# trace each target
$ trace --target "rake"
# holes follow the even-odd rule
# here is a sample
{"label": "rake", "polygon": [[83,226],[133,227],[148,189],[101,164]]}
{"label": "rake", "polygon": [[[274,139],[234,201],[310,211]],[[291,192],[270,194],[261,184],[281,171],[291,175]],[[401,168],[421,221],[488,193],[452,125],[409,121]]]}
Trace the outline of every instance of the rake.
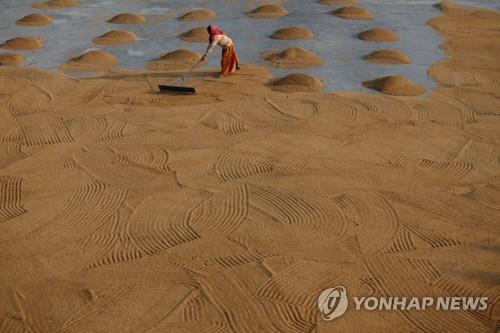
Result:
{"label": "rake", "polygon": [[180,78],[176,80],[172,83],[169,85],[159,85],[160,92],[164,93],[177,94],[196,94],[196,91],[194,87],[188,87],[184,85],[187,77],[191,74],[191,72],[201,63],[201,59],[195,64],[193,65],[189,71]]}

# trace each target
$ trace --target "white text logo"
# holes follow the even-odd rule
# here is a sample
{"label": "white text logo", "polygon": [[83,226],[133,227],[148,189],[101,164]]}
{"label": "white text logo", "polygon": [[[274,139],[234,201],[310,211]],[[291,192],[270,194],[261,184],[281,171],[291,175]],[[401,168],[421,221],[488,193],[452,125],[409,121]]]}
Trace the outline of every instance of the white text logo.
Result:
{"label": "white text logo", "polygon": [[343,315],[347,309],[348,305],[348,301],[346,289],[341,286],[337,286],[337,287],[324,290],[321,294],[318,299],[318,306],[322,314],[323,320],[330,321]]}
{"label": "white text logo", "polygon": [[[356,311],[362,310],[369,311],[423,311],[428,309],[432,309],[440,311],[483,311],[488,309],[488,297],[465,297],[461,296],[441,297],[400,297],[396,296],[384,297],[376,297],[372,296],[366,297],[357,297],[351,297]],[[318,306],[324,320],[330,321],[343,315],[347,310],[349,302],[347,295],[346,287],[338,286],[333,288],[328,288],[321,293],[318,299]]]}

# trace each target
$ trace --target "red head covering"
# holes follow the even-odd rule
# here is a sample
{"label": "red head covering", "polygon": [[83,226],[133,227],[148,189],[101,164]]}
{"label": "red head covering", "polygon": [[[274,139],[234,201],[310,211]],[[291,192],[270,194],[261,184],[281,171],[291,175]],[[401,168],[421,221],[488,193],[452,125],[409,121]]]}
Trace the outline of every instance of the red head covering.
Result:
{"label": "red head covering", "polygon": [[212,40],[214,36],[219,35],[224,35],[224,33],[220,28],[215,25],[209,25],[207,28],[208,33],[209,31],[210,36],[210,40]]}

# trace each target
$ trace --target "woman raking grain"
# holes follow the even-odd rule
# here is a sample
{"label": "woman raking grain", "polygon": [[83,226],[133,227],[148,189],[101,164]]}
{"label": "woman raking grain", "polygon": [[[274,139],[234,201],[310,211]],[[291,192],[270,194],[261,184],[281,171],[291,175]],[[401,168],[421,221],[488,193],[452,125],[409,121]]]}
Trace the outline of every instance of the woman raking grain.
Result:
{"label": "woman raking grain", "polygon": [[201,60],[205,60],[208,55],[212,53],[216,46],[218,45],[222,47],[221,70],[221,75],[225,76],[235,72],[239,67],[239,61],[238,56],[235,50],[234,44],[231,38],[226,35],[221,29],[214,25],[210,25],[206,28],[209,34],[209,44],[204,55]]}

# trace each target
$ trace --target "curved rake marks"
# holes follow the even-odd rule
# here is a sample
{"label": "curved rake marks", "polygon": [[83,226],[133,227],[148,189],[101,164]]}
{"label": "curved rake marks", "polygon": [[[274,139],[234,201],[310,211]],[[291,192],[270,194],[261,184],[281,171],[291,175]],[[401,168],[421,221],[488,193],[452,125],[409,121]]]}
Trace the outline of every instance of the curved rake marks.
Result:
{"label": "curved rake marks", "polygon": [[22,205],[22,183],[23,179],[20,177],[0,176],[0,223],[1,223],[21,215],[27,212]]}
{"label": "curved rake marks", "polygon": [[458,295],[464,297],[475,297],[479,296],[488,297],[488,304],[498,304],[500,301],[500,290],[499,286],[493,283],[483,282],[479,276],[476,279],[463,276],[458,274],[456,275],[447,274],[442,276],[433,283],[433,287],[443,290],[452,295]]}
{"label": "curved rake marks", "polygon": [[61,119],[40,113],[36,113],[34,114],[18,118],[24,135],[24,141],[23,143],[29,146],[48,145],[74,142],[74,140],[70,132]]}
{"label": "curved rake marks", "polygon": [[374,113],[380,112],[384,111],[380,108],[379,103],[375,103],[371,102],[366,96],[362,98],[354,97],[348,98],[349,101],[354,104],[359,106],[363,111]]}
{"label": "curved rake marks", "polygon": [[[464,112],[470,112],[461,103],[445,93],[441,93],[438,98],[434,99],[418,98],[409,100],[408,103],[412,111],[413,115],[412,117],[418,121],[433,121],[442,124],[451,124],[452,126],[456,126],[468,118],[468,121],[474,121],[476,115],[470,114],[464,117]],[[449,109],[449,112],[442,112],[443,108]]]}
{"label": "curved rake marks", "polygon": [[148,255],[152,255],[173,247],[201,238],[188,224],[187,217],[183,218],[179,218],[173,217],[169,218],[165,216],[156,216],[148,220],[146,224],[142,226],[133,224],[130,229],[130,236],[132,240],[141,253]]}
{"label": "curved rake marks", "polygon": [[218,158],[215,164],[215,171],[220,180],[224,182],[243,178],[254,175],[269,173],[274,170],[272,165],[268,164],[260,165],[251,160],[251,156],[244,157],[229,151],[221,154]]}
{"label": "curved rake marks", "polygon": [[412,120],[403,120],[396,122],[395,125],[401,127],[412,127],[416,125],[414,121]]}
{"label": "curved rake marks", "polygon": [[230,268],[247,264],[253,262],[259,262],[264,259],[273,256],[269,255],[259,252],[261,251],[249,249],[251,250],[236,254],[231,256],[217,257],[211,259],[211,261],[221,268]]}
{"label": "curved rake marks", "polygon": [[101,134],[98,139],[103,141],[107,140],[111,140],[124,137],[126,129],[128,122],[124,121],[112,121]]}
{"label": "curved rake marks", "polygon": [[[382,229],[384,230],[384,237],[381,237],[380,241],[375,244],[378,251],[385,247],[391,242],[392,242],[399,231],[401,227],[399,217],[397,213],[390,202],[386,198],[379,194],[374,194],[374,195],[371,201],[375,203],[375,207],[372,208],[371,214],[374,214],[369,218],[373,221],[378,221],[373,227],[379,230]],[[368,204],[368,201],[365,203]]]}
{"label": "curved rake marks", "polygon": [[269,187],[252,185],[250,188],[250,193],[253,204],[277,220],[284,224],[297,225],[301,225],[310,230],[326,229],[337,237],[342,237],[347,231],[348,220],[342,214],[336,204],[316,193],[313,199],[307,200],[293,193],[288,193]]}
{"label": "curved rake marks", "polygon": [[162,328],[154,327],[143,332],[147,333],[151,332],[155,333],[168,332],[179,332],[214,333],[221,333],[236,332],[230,329],[227,323],[223,322],[213,321],[204,321],[200,320],[195,322],[167,322],[163,321],[157,325]]}
{"label": "curved rake marks", "polygon": [[482,86],[485,82],[489,83],[494,81],[480,75],[476,73],[465,72],[461,71],[457,71],[452,68],[448,67],[440,67],[439,70],[433,71],[433,78],[440,86],[447,87],[455,87],[459,86],[466,87],[478,87]]}
{"label": "curved rake marks", "polygon": [[22,152],[20,144],[14,143],[0,143],[0,168],[6,167],[11,164],[17,162],[15,161],[21,160],[28,156],[26,153]]}
{"label": "curved rake marks", "polygon": [[446,102],[450,104],[456,108],[460,113],[461,121],[465,123],[476,123],[478,122],[477,118],[479,114],[476,112],[476,108],[472,107],[469,101],[465,98],[456,97],[455,94],[451,94],[450,92],[446,91],[443,93],[446,99]]}
{"label": "curved rake marks", "polygon": [[413,104],[412,108],[416,114],[416,116],[417,120],[421,121],[422,120],[431,120],[432,116],[429,109],[423,104],[418,103],[414,105]]}
{"label": "curved rake marks", "polygon": [[366,113],[378,113],[383,114],[381,119],[384,123],[388,121],[398,126],[415,126],[414,122],[415,112],[408,103],[394,97],[388,96],[381,96],[369,94],[363,94],[356,97],[347,97],[347,100],[360,111]]}
{"label": "curved rake marks", "polygon": [[404,228],[400,228],[400,229],[393,240],[391,245],[389,246],[385,252],[389,254],[405,252],[412,251],[416,249],[416,247],[413,242],[411,237],[411,233],[407,230]]}
{"label": "curved rake marks", "polygon": [[181,317],[183,322],[198,322],[203,320],[203,318],[207,311],[207,307],[212,304],[210,302],[205,295],[201,292],[194,292],[190,299],[187,300],[185,305],[182,310]]}
{"label": "curved rake marks", "polygon": [[102,313],[118,302],[133,290],[135,286],[133,284],[129,284],[122,286],[111,285],[107,286],[103,290],[98,292],[98,296],[93,299],[94,300],[75,313],[63,323],[62,327],[55,333],[69,333],[77,331],[83,332],[88,330],[88,321],[91,316],[95,316]]}
{"label": "curved rake marks", "polygon": [[270,314],[270,318],[277,318],[274,325],[274,330],[277,332],[294,332],[298,333],[307,332],[313,332],[316,325],[316,315],[315,310],[305,309],[299,306],[263,300],[262,302],[266,312]]}
{"label": "curved rake marks", "polygon": [[461,107],[460,109],[462,120],[463,122],[468,123],[476,123],[478,122],[477,118],[477,114],[473,110],[466,107]]}
{"label": "curved rake marks", "polygon": [[206,329],[201,332],[202,333],[227,333],[229,329],[228,325],[226,323],[222,322],[210,322],[209,324],[210,326]]}
{"label": "curved rake marks", "polygon": [[[236,151],[229,150],[222,153],[218,158],[215,164],[215,171],[220,180],[224,182],[235,180],[255,175],[275,172],[286,174],[295,174],[301,171],[308,163],[307,158],[302,154],[295,152],[290,148],[286,147],[280,147],[280,145],[276,145],[266,149],[255,151],[256,150]],[[302,149],[302,147],[294,147],[294,149]],[[299,154],[300,158],[295,157]]]}
{"label": "curved rake marks", "polygon": [[[410,295],[416,297],[435,296],[443,294],[434,288],[433,285],[435,281],[439,281],[442,275],[436,267],[428,260],[417,260],[384,256],[365,261],[365,267],[370,274],[377,290],[384,295]],[[466,311],[461,312],[447,311],[439,311],[435,312],[430,316],[422,311],[399,311],[399,314],[412,326],[420,332],[424,332],[428,333],[435,332],[436,327],[441,327],[443,332],[491,332],[495,326],[495,322],[482,316],[476,316]]]}
{"label": "curved rake marks", "polygon": [[[384,295],[406,295],[419,296],[419,292],[422,287],[422,284],[428,284],[428,281],[420,281],[416,279],[413,271],[409,271],[408,265],[406,265],[406,259],[389,257],[386,256],[365,261],[365,266],[370,275],[369,279],[371,287],[378,293]],[[404,317],[405,320],[408,321],[411,326],[417,326],[418,330],[423,328],[411,318]],[[405,277],[404,272],[408,273],[409,275]],[[429,332],[424,330],[421,332]]]}
{"label": "curved rake marks", "polygon": [[479,228],[490,231],[494,231],[496,224],[500,215],[498,211],[484,206],[479,211],[477,206],[466,201],[459,197],[450,195],[448,196],[442,196],[438,194],[432,194],[427,203],[429,205],[427,209],[441,217],[455,222],[466,228]]}
{"label": "curved rake marks", "polygon": [[[468,240],[469,234],[466,230],[483,231],[490,232],[495,231],[496,222],[500,216],[499,212],[484,205],[478,210],[477,203],[471,202],[460,196],[454,195],[444,192],[428,194],[424,199],[417,197],[411,200],[391,196],[392,201],[397,202],[398,213],[405,215],[405,223],[409,222],[433,235],[437,235],[445,233],[451,225],[460,227],[460,229],[465,231],[462,236]],[[408,229],[414,232],[410,225]],[[441,231],[435,229],[440,227]],[[462,242],[454,241],[460,244]]]}
{"label": "curved rake marks", "polygon": [[312,114],[316,116],[320,115],[321,111],[321,107],[320,103],[319,103],[312,101],[307,101],[307,103],[311,105],[312,109],[313,109]]}
{"label": "curved rake marks", "polygon": [[111,265],[119,263],[124,262],[135,260],[142,258],[144,255],[140,250],[135,247],[133,243],[125,239],[120,239],[119,235],[110,235],[112,236],[108,239],[113,242],[113,243],[109,249],[107,249],[106,254],[99,259],[93,262],[86,267],[86,269],[89,269],[101,266]]}
{"label": "curved rake marks", "polygon": [[284,119],[287,120],[295,120],[300,119],[300,118],[290,114],[281,108],[269,98],[267,97],[264,98],[265,103],[271,107],[279,116],[279,117]]}
{"label": "curved rake marks", "polygon": [[227,333],[229,329],[229,328],[227,324],[223,322],[211,322],[209,323],[210,327],[202,331],[201,333]]}
{"label": "curved rake marks", "polygon": [[25,88],[20,90],[13,95],[9,100],[7,105],[9,110],[13,116],[17,117],[29,115],[35,113],[48,111],[50,103],[52,102],[53,96],[48,92],[37,86],[38,90],[29,89]]}
{"label": "curved rake marks", "polygon": [[333,117],[337,119],[339,118],[343,121],[348,123],[356,121],[358,117],[359,112],[366,111],[366,108],[351,100],[350,98],[338,96],[334,104],[328,107],[328,112],[321,113],[322,116]]}
{"label": "curved rake marks", "polygon": [[248,131],[247,124],[246,126],[245,122],[231,114],[226,112],[218,112],[211,115],[202,121],[202,125],[203,124],[208,127],[222,132],[228,135],[234,135],[243,133]]}
{"label": "curved rake marks", "polygon": [[493,116],[491,117],[500,116],[500,98],[492,93],[484,92],[475,89],[473,93],[466,89],[460,89],[456,90],[443,92],[444,96],[449,104],[453,105],[460,113],[462,122],[469,123],[477,123],[480,117]]}
{"label": "curved rake marks", "polygon": [[185,194],[181,193],[176,196],[163,197],[158,201],[153,198],[149,201],[145,201],[132,215],[129,219],[127,227],[125,232],[127,237],[142,254],[147,255],[153,255],[170,248],[199,239],[201,237],[190,224],[190,210],[185,204],[193,202],[185,197],[192,192]]}
{"label": "curved rake marks", "polygon": [[439,288],[443,290],[448,292],[453,295],[470,296],[482,295],[486,295],[485,293],[489,288],[475,286],[471,286],[471,281],[458,275],[453,275],[447,274],[442,276],[437,280],[433,283],[433,287]]}
{"label": "curved rake marks", "polygon": [[347,233],[349,228],[354,225],[353,221],[347,216],[341,207],[336,199],[332,200],[322,193],[318,193],[319,197],[314,199],[314,203],[319,205],[326,212],[325,216],[328,216],[328,220],[326,222],[333,235],[340,239],[344,237]]}
{"label": "curved rake marks", "polygon": [[21,84],[19,80],[18,80],[3,76],[0,76],[0,98],[9,97],[13,95],[21,89]]}
{"label": "curved rake marks", "polygon": [[64,96],[64,100],[59,100],[55,108],[56,111],[64,110],[83,105],[88,106],[92,105],[95,100],[102,101],[102,94],[103,90],[102,85],[96,82],[89,83],[88,85],[84,82],[80,81],[78,84],[78,90],[70,86],[64,90],[60,92],[58,92],[58,96]]}
{"label": "curved rake marks", "polygon": [[[460,241],[446,237],[439,231],[432,227],[431,221],[436,221],[436,216],[424,209],[417,208],[417,212],[404,204],[397,204],[397,211],[402,225],[412,234],[416,236],[434,248],[440,248],[444,247],[457,246],[462,244]],[[434,224],[437,226],[440,224]]]}
{"label": "curved rake marks", "polygon": [[65,158],[63,164],[63,168],[68,169],[77,169],[80,167],[76,160],[70,157],[66,157],[68,158]]}
{"label": "curved rake marks", "polygon": [[265,202],[270,206],[275,208],[280,216],[279,220],[283,223],[288,224],[300,224],[307,221],[316,220],[312,217],[315,213],[315,209],[292,194],[285,195],[270,188],[254,186],[251,191],[252,195]]}
{"label": "curved rake marks", "polygon": [[24,142],[24,135],[21,127],[17,124],[16,124],[6,133],[0,137],[0,142],[11,143],[20,143]]}
{"label": "curved rake marks", "polygon": [[346,193],[337,196],[332,200],[337,206],[341,212],[344,217],[352,222],[353,224],[358,225],[356,221],[358,219],[357,212],[361,209],[356,201]]}
{"label": "curved rake marks", "polygon": [[303,261],[299,261],[293,264],[279,273],[274,275],[265,282],[258,290],[255,294],[256,297],[262,298],[284,304],[300,306],[305,309],[314,309],[317,301],[317,295],[325,285],[330,285],[335,278],[332,273],[331,267],[314,262]]}
{"label": "curved rake marks", "polygon": [[166,262],[175,266],[194,273],[197,275],[202,276],[208,277],[219,272],[220,270],[219,266],[207,264],[207,261],[203,258],[198,257],[192,258],[187,258],[184,256],[172,255],[167,257],[166,258]]}
{"label": "curved rake marks", "polygon": [[106,97],[112,97],[117,96],[124,97],[132,95],[134,95],[138,90],[142,89],[142,84],[141,86],[128,84],[126,81],[117,81],[112,83],[114,84],[109,86],[104,86],[102,89],[102,95]]}
{"label": "curved rake marks", "polygon": [[143,257],[143,253],[138,250],[124,232],[124,228],[120,224],[120,213],[116,212],[110,219],[110,222],[108,222],[98,229],[99,233],[93,234],[81,242],[81,247],[85,249],[88,252],[93,251],[96,244],[100,245],[100,252],[94,254],[98,259],[92,261],[84,268],[87,270],[92,268],[114,264],[138,259]]}
{"label": "curved rake marks", "polygon": [[[268,328],[273,327],[271,319],[260,301],[255,298],[244,281],[246,276],[237,272],[222,272],[211,278],[200,278],[200,284],[207,297],[215,307],[229,327],[229,331],[234,332],[255,332],[259,331],[264,327]],[[254,318],[259,318],[258,323]],[[272,330],[266,330],[272,332]]]}
{"label": "curved rake marks", "polygon": [[44,240],[49,241],[54,245],[63,247],[71,244],[100,228],[109,220],[111,216],[117,212],[127,195],[126,191],[116,189],[112,187],[96,181],[75,191],[66,204],[64,209],[41,233]]}
{"label": "curved rake marks", "polygon": [[[478,161],[480,153],[473,141],[469,141],[471,142],[466,146],[463,147],[465,148],[461,151],[461,155],[462,153],[464,158],[465,159],[469,161]],[[459,155],[457,155],[457,157],[462,157]]]}
{"label": "curved rake marks", "polygon": [[452,154],[452,155],[448,160],[448,161],[453,162],[453,160],[461,159],[459,160],[465,159],[469,161],[471,161],[476,160],[477,156],[477,151],[474,146],[474,142],[472,139],[468,139],[456,152]]}
{"label": "curved rake marks", "polygon": [[468,192],[462,195],[463,197],[480,203],[485,206],[496,209],[500,209],[500,188],[495,185],[491,184],[487,184],[486,186],[480,187],[475,188]]}
{"label": "curved rake marks", "polygon": [[438,268],[429,260],[425,259],[407,259],[407,263],[410,269],[414,272],[415,276],[423,281],[427,281],[432,282],[439,278],[442,274]]}
{"label": "curved rake marks", "polygon": [[345,111],[345,120],[348,122],[353,122],[357,120],[358,116],[358,112],[359,112],[358,108],[350,104],[344,109]]}
{"label": "curved rake marks", "polygon": [[111,251],[117,239],[123,240],[123,233],[118,230],[119,216],[118,212],[111,216],[109,221],[100,228],[97,229],[95,234],[92,234],[85,238],[77,242],[77,248],[83,249],[87,251],[91,251],[96,248],[96,244],[101,246],[104,250],[104,253],[107,253]]}
{"label": "curved rake marks", "polygon": [[467,72],[458,72],[450,68],[442,68],[437,71],[433,75],[434,80],[444,87],[455,87],[459,86],[466,87],[481,87],[485,83],[496,83],[494,79],[486,78],[480,74]]}
{"label": "curved rake marks", "polygon": [[[345,217],[356,225],[357,232],[356,234],[363,253],[373,253],[387,248],[394,240],[400,230],[400,224],[399,217],[389,201],[379,193],[371,192],[347,192],[337,197],[335,201]],[[381,235],[374,238],[373,233]]]}
{"label": "curved rake marks", "polygon": [[120,163],[130,165],[134,165],[157,171],[161,173],[168,172],[168,165],[169,155],[167,151],[159,148],[151,149],[140,149],[128,150],[112,149],[117,158]]}
{"label": "curved rake marks", "polygon": [[444,236],[431,234],[430,232],[426,232],[421,230],[417,230],[414,228],[410,229],[411,231],[421,239],[430,245],[431,247],[436,248],[441,248],[445,247],[458,246],[462,244],[460,241],[454,239],[448,238]]}
{"label": "curved rake marks", "polygon": [[432,25],[434,29],[438,30],[440,33],[447,34],[451,34],[455,33],[460,34],[470,34],[472,31],[471,27],[464,26],[454,22],[442,22],[437,25]]}
{"label": "curved rake marks", "polygon": [[[284,98],[272,97],[279,100],[277,102],[273,101],[269,98],[264,99],[265,103],[273,109],[271,110],[278,111],[278,116],[285,120],[286,116],[287,120],[300,119],[307,118],[313,116],[319,116],[321,112],[321,104],[313,100],[309,99],[299,98],[295,99],[291,99],[288,97]],[[278,105],[282,103],[286,106],[283,108]],[[282,115],[285,117],[280,117]]]}
{"label": "curved rake marks", "polygon": [[500,115],[500,99],[494,95],[485,93],[478,96],[476,91],[475,94],[465,93],[461,93],[459,92],[456,97],[465,107],[473,112],[477,115],[481,116],[490,115],[497,116],[495,115]]}
{"label": "curved rake marks", "polygon": [[[289,157],[279,158],[275,158],[283,153],[277,148],[271,150],[266,153],[259,156],[253,161],[259,165],[268,165],[276,172],[287,174],[296,174],[306,166],[307,162],[302,160],[294,159]],[[284,151],[285,155],[288,152]]]}
{"label": "curved rake marks", "polygon": [[143,96],[131,99],[130,100],[131,104],[148,105],[170,105],[169,98],[163,95],[153,95],[151,96]]}
{"label": "curved rake marks", "polygon": [[193,210],[189,216],[189,223],[197,233],[203,237],[216,238],[222,238],[234,232],[243,222],[247,216],[248,212],[248,190],[246,185],[240,185],[228,192],[219,194],[207,200]]}
{"label": "curved rake marks", "polygon": [[408,167],[412,163],[411,159],[412,158],[407,155],[399,155],[393,159],[388,161],[388,163],[391,167],[400,168],[404,168]]}
{"label": "curved rake marks", "polygon": [[154,96],[156,95],[149,96],[139,96],[135,97],[127,96],[104,96],[104,100],[106,104],[113,105],[117,104],[128,105],[169,105],[170,103],[168,98],[164,96]]}
{"label": "curved rake marks", "polygon": [[69,128],[72,134],[77,140],[88,139],[94,139],[100,137],[100,135],[104,133],[108,125],[105,115],[97,115],[95,116],[90,116],[73,118],[65,121],[66,126]]}
{"label": "curved rake marks", "polygon": [[454,162],[439,162],[427,159],[422,159],[418,164],[418,166],[423,168],[434,172],[439,174],[439,176],[449,177],[455,179],[459,179],[463,178],[467,175],[474,170],[474,165],[471,163],[458,161]]}

